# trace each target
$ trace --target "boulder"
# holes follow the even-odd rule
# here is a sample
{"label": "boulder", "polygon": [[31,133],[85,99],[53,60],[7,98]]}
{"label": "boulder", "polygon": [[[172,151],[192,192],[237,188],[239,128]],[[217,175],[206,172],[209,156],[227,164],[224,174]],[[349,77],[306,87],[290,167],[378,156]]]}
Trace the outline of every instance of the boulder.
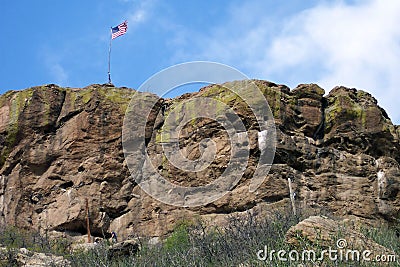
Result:
{"label": "boulder", "polygon": [[6,264],[8,267],[9,265],[23,267],[41,267],[48,266],[67,267],[72,266],[70,262],[61,256],[56,256],[51,254],[43,253],[39,253],[30,251],[25,248],[16,249],[12,249],[0,248],[0,262]]}
{"label": "boulder", "polygon": [[140,249],[140,243],[136,240],[132,239],[130,240],[126,240],[122,242],[118,242],[112,245],[108,248],[108,256],[112,258],[124,256],[135,255]]}
{"label": "boulder", "polygon": [[342,255],[346,255],[349,251],[356,251],[360,253],[362,259],[362,253],[365,251],[370,251],[366,258],[373,260],[377,256],[385,255],[385,257],[391,255],[397,259],[398,257],[394,251],[379,244],[358,231],[352,229],[347,225],[342,222],[333,220],[326,217],[318,216],[312,216],[291,227],[286,234],[286,242],[291,245],[297,248],[309,249],[310,244],[313,248],[329,249],[338,251],[342,251]]}

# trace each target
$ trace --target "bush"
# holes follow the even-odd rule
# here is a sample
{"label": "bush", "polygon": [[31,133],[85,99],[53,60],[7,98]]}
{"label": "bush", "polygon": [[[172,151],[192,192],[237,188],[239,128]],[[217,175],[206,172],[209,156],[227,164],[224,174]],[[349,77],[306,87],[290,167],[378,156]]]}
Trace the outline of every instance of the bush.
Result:
{"label": "bush", "polygon": [[182,222],[177,225],[174,230],[172,234],[165,240],[163,248],[166,252],[177,250],[178,251],[185,250],[189,249],[190,245],[189,234],[190,229],[189,228],[190,224],[186,222]]}
{"label": "bush", "polygon": [[31,251],[36,252],[51,253],[57,255],[63,255],[68,252],[70,246],[70,242],[66,239],[61,238],[57,239],[50,239],[46,236],[42,236],[39,232],[35,231],[29,231],[25,230],[12,226],[8,226],[0,228],[0,244],[4,247],[8,249],[26,248]]}
{"label": "bush", "polygon": [[[298,262],[262,261],[257,258],[257,252],[265,247],[269,250],[273,249],[277,251],[281,250],[290,251],[291,247],[285,242],[285,235],[289,228],[311,214],[294,216],[289,209],[282,212],[276,212],[267,218],[254,215],[250,213],[240,216],[230,216],[227,225],[219,227],[206,227],[202,220],[195,223],[186,221],[178,223],[173,232],[160,245],[152,246],[142,244],[142,249],[135,255],[116,258],[111,258],[108,252],[107,244],[100,245],[91,250],[68,254],[64,243],[60,241],[51,241],[40,236],[29,237],[26,232],[13,228],[0,232],[0,242],[10,248],[16,248],[26,244],[30,248],[63,255],[70,260],[72,266],[108,266],[112,267],[137,266],[273,266],[298,266],[302,264],[307,267],[311,262],[306,263]],[[393,250],[400,255],[400,244],[394,228],[382,227],[378,229],[369,228],[363,230],[366,235],[382,245]],[[311,244],[306,240],[301,240],[301,249],[309,249]],[[323,262],[318,264],[329,266],[333,262]],[[347,266],[346,263],[335,263],[335,266]],[[318,254],[322,248],[314,247]],[[391,266],[399,266],[393,262]],[[358,264],[358,266],[374,266]],[[352,266],[357,266],[355,261]]]}

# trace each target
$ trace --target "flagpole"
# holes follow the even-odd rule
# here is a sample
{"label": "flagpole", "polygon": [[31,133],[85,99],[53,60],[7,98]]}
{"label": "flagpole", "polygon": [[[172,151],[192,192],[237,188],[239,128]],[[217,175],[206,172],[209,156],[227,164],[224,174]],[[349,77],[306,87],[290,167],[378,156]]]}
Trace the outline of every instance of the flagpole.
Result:
{"label": "flagpole", "polygon": [[111,84],[112,84],[111,80],[110,67],[111,49],[112,39],[112,28],[111,26],[110,37],[109,49],[108,60],[108,83]]}

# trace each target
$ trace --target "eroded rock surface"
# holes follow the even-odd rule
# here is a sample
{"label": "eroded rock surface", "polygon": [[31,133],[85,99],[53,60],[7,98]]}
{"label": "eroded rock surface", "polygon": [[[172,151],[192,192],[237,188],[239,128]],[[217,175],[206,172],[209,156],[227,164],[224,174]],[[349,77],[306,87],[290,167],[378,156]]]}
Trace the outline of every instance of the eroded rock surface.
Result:
{"label": "eroded rock surface", "polygon": [[[200,92],[171,99],[159,99],[156,95],[103,85],[93,85],[82,89],[64,88],[52,85],[31,88],[23,91],[10,91],[0,97],[0,222],[21,227],[75,234],[86,234],[86,214],[85,199],[88,199],[92,236],[107,237],[111,231],[116,231],[123,240],[131,235],[161,236],[172,230],[175,222],[196,217],[211,218],[216,223],[230,214],[250,210],[267,210],[286,205],[289,199],[288,177],[292,180],[296,204],[318,210],[324,209],[338,216],[355,216],[369,220],[393,220],[400,216],[400,151],[400,128],[393,125],[385,112],[371,95],[362,91],[341,87],[334,88],[326,97],[324,90],[315,84],[301,85],[292,90],[285,86],[263,81],[255,81],[268,101],[276,124],[276,152],[273,166],[260,187],[254,192],[249,192],[249,185],[259,159],[259,127],[251,111],[241,99],[224,87],[215,85],[203,88]],[[249,159],[242,180],[222,198],[208,205],[194,208],[179,208],[161,203],[143,192],[129,172],[122,148],[122,131],[123,119],[130,100],[134,94],[141,94],[143,101],[131,110],[140,119],[146,107],[152,109],[145,132],[138,132],[132,122],[132,138],[145,135],[143,143],[157,172],[176,184],[183,186],[197,186],[206,184],[220,176],[228,165],[231,148],[228,135],[217,121],[204,118],[193,119],[183,127],[178,138],[183,155],[191,160],[198,159],[211,146],[216,152],[216,156],[208,168],[197,172],[184,171],[167,161],[161,146],[167,142],[163,127],[167,114],[176,114],[178,120],[187,116],[195,118],[198,111],[209,108],[206,103],[196,106],[181,103],[197,97],[207,97],[218,100],[232,108],[241,119],[248,135]],[[143,155],[139,151],[131,156],[139,158]],[[235,86],[247,86],[242,82],[236,82]],[[147,107],[155,99],[156,106]],[[144,175],[139,169],[136,175]]]}
{"label": "eroded rock surface", "polygon": [[[398,257],[394,251],[383,246],[368,238],[360,232],[350,228],[342,222],[336,221],[325,217],[317,216],[312,216],[302,221],[296,225],[290,228],[286,235],[286,242],[298,248],[300,248],[308,243],[314,246],[314,248],[318,247],[324,249],[329,249],[339,252],[335,255],[342,255],[342,259],[355,261],[356,260],[362,261],[368,260],[372,261],[382,255],[392,255],[396,260]],[[349,254],[348,250],[356,253],[358,254]],[[366,251],[370,251],[366,254],[362,254]]]}
{"label": "eroded rock surface", "polygon": [[7,266],[30,267],[43,267],[48,266],[63,267],[67,267],[72,266],[70,262],[62,257],[63,256],[58,256],[50,254],[43,253],[33,252],[25,248],[15,249],[9,249],[0,247],[0,263],[5,264],[2,266]]}

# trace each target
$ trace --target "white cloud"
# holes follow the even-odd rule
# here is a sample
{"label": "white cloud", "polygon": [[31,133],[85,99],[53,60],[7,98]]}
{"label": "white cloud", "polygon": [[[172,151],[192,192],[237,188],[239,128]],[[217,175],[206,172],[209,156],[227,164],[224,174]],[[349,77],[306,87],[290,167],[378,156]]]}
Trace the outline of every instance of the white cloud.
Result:
{"label": "white cloud", "polygon": [[[131,7],[128,11],[126,15],[127,21],[128,21],[128,25],[131,29],[144,22],[147,21],[154,6],[155,2],[154,0],[143,0],[141,1],[132,1],[133,3]],[[128,0],[125,1],[129,2]]]}
{"label": "white cloud", "polygon": [[62,86],[66,84],[68,84],[68,75],[67,73],[60,63],[55,63],[53,64],[48,66],[49,69],[51,74],[54,78],[55,79],[55,83]]}
{"label": "white cloud", "polygon": [[230,64],[243,71],[249,76],[267,79],[294,87],[298,84],[316,82],[328,91],[338,84],[368,91],[378,99],[380,105],[387,111],[394,122],[400,125],[400,107],[397,95],[400,84],[400,59],[400,1],[393,0],[383,1],[379,0],[355,1],[350,4],[343,1],[324,1],[315,6],[297,13],[283,16],[275,16],[270,13],[260,17],[260,10],[267,10],[264,1],[257,0],[229,9],[229,19],[222,25],[217,25],[208,33],[193,32],[194,42],[201,43],[194,52],[193,47],[177,49],[177,55],[182,55],[187,59],[208,59]]}
{"label": "white cloud", "polygon": [[130,20],[131,21],[135,23],[143,22],[145,20],[146,16],[146,11],[144,9],[140,9],[136,11],[131,15]]}
{"label": "white cloud", "polygon": [[[400,122],[400,110],[398,106],[398,88],[400,88],[400,79],[398,73],[400,69],[400,28],[396,25],[400,25],[400,1],[359,1],[357,5],[347,5],[340,3],[333,5],[321,5],[303,12],[292,18],[286,25],[281,35],[272,40],[268,56],[274,67],[271,72],[278,71],[285,71],[286,68],[299,66],[308,68],[309,71],[317,70],[316,81],[328,90],[339,84],[369,91],[377,98],[381,106],[385,108],[393,120],[398,123]],[[301,79],[302,70],[298,74]]]}
{"label": "white cloud", "polygon": [[50,83],[54,83],[61,86],[67,86],[68,84],[69,75],[61,63],[61,54],[57,53],[57,54],[48,48],[44,48],[42,52],[41,52],[43,60],[44,60],[44,65],[49,73],[51,78],[51,80],[47,82]]}

